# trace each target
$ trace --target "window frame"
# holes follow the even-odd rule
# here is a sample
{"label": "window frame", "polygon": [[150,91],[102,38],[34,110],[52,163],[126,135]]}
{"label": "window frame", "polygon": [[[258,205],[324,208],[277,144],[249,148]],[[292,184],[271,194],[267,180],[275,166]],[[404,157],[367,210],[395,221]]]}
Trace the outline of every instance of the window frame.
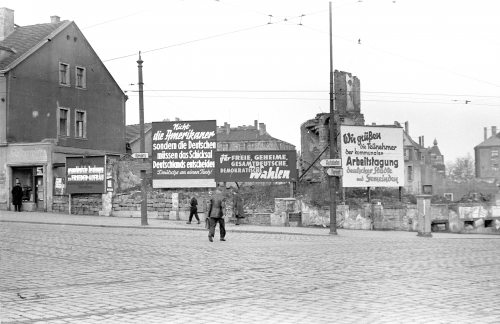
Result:
{"label": "window frame", "polygon": [[[86,89],[86,68],[81,66],[75,66],[75,88],[80,89]],[[80,87],[78,80],[78,71],[81,70],[83,71],[82,81],[82,85]]]}
{"label": "window frame", "polygon": [[[71,86],[70,81],[70,64],[62,62],[59,62],[59,85],[64,86],[70,87]],[[61,68],[62,66],[66,66],[65,76],[65,80],[62,80],[62,72]]]}
{"label": "window frame", "polygon": [[499,156],[499,150],[497,149],[492,149],[491,152],[491,157],[494,158]]}
{"label": "window frame", "polygon": [[[57,116],[57,127],[58,137],[70,137],[70,133],[71,115],[71,111],[69,108],[63,107],[58,107]],[[61,111],[66,111],[66,130],[65,134],[61,134]]]}
{"label": "window frame", "polygon": [[[85,110],[79,109],[75,109],[75,119],[74,117],[75,123],[74,121],[75,127],[75,138],[78,139],[86,139],[87,137],[87,113]],[[82,136],[79,135],[79,130],[78,123],[80,122],[78,119],[78,114],[81,113],[83,114],[82,129]]]}

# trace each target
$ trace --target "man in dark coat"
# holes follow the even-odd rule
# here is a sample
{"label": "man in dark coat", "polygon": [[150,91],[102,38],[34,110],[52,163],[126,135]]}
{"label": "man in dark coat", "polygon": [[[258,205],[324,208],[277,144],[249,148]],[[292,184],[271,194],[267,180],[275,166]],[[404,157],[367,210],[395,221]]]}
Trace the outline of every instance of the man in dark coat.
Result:
{"label": "man in dark coat", "polygon": [[225,233],[226,235],[225,226],[224,216],[225,210],[225,199],[220,189],[218,187],[214,196],[210,200],[210,205],[208,209],[209,225],[209,233],[208,237],[210,242],[213,242],[213,238],[215,234],[215,230],[217,223],[219,223],[220,233],[220,240],[225,242]]}
{"label": "man in dark coat", "polygon": [[20,212],[22,203],[23,191],[21,186],[18,182],[14,187],[11,192],[13,197],[13,204],[15,207],[15,211],[16,211]]}
{"label": "man in dark coat", "polygon": [[200,220],[198,215],[197,208],[198,202],[197,204],[197,199],[193,196],[190,201],[190,210],[189,221],[186,223],[190,225],[193,217],[193,214],[196,218],[198,224],[200,224]]}

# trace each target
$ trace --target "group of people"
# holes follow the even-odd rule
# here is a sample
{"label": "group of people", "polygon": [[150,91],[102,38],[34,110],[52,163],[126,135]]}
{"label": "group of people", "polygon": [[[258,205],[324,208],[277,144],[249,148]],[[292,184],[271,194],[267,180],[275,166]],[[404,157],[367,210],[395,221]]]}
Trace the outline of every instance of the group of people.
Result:
{"label": "group of people", "polygon": [[[225,229],[225,222],[224,218],[226,209],[225,197],[224,197],[220,188],[216,188],[214,196],[210,199],[207,214],[207,226],[209,230],[208,238],[211,243],[215,235],[215,229],[218,222],[220,231],[220,240],[225,241],[226,230]],[[236,190],[233,197],[233,214],[236,219],[235,225],[239,225],[241,219],[245,217],[243,207],[243,200]],[[198,203],[196,198],[193,196],[190,201],[190,215],[187,224],[191,224],[194,215],[199,225],[200,223],[200,219],[198,215],[197,208]]]}

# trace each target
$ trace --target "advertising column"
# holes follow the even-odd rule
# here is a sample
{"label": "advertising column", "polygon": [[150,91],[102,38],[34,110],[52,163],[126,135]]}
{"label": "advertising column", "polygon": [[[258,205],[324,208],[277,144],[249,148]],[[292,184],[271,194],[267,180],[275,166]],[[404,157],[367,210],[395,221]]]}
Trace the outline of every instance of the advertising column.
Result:
{"label": "advertising column", "polygon": [[216,120],[209,120],[207,121],[186,121],[164,122],[154,122],[152,125],[152,170],[153,188],[181,188],[204,187],[216,187],[215,176],[215,153],[217,145],[216,140]]}

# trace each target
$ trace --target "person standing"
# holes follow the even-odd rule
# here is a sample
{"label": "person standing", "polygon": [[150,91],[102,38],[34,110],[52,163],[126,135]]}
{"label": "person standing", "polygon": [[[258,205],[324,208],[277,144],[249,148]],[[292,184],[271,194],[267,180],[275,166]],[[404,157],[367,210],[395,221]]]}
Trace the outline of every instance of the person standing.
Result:
{"label": "person standing", "polygon": [[21,212],[22,199],[23,195],[23,191],[21,186],[18,182],[14,187],[11,192],[13,197],[13,204],[15,207],[15,211],[20,212]]}
{"label": "person standing", "polygon": [[234,215],[236,219],[235,221],[235,225],[239,225],[240,223],[240,219],[244,218],[243,201],[242,197],[239,195],[238,190],[235,190],[233,198],[233,215]]}
{"label": "person standing", "polygon": [[189,221],[186,223],[190,225],[194,214],[195,218],[196,216],[197,224],[200,224],[200,220],[198,215],[197,208],[198,203],[196,198],[193,196],[190,201],[190,210]]}
{"label": "person standing", "polygon": [[225,234],[226,234],[224,217],[225,205],[225,199],[220,189],[218,187],[214,196],[210,200],[210,204],[208,209],[209,223],[209,232],[208,237],[210,242],[213,242],[213,238],[215,234],[215,230],[217,223],[219,223],[220,233],[220,240],[225,242]]}

